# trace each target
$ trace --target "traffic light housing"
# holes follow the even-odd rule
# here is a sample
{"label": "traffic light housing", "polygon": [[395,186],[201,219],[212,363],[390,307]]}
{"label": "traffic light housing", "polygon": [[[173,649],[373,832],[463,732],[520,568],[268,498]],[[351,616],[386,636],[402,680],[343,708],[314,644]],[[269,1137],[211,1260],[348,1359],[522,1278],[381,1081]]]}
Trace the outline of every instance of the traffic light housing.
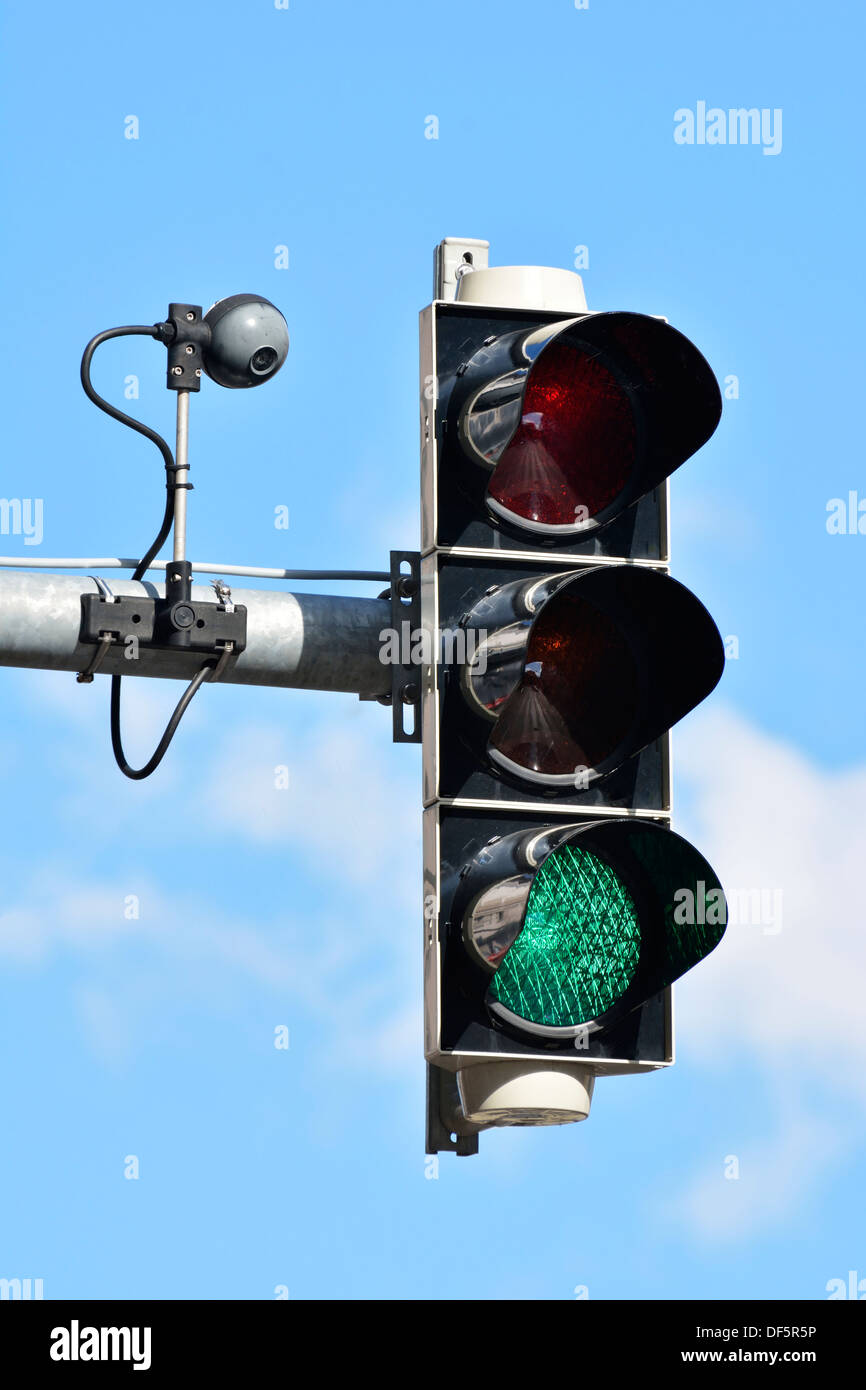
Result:
{"label": "traffic light housing", "polygon": [[[422,623],[434,656],[423,679],[425,927],[425,1051],[429,1064],[428,1150],[475,1151],[479,1128],[502,1123],[548,1123],[584,1117],[595,1076],[653,1069],[674,1060],[670,985],[718,944],[726,919],[723,891],[709,863],[670,828],[669,729],[708,695],[721,677],[725,651],[714,622],[696,597],[668,574],[667,477],[712,436],[722,404],[713,372],[696,348],[666,321],[641,314],[580,311],[581,296],[534,309],[503,302],[503,279],[518,272],[483,270],[463,276],[454,301],[435,301],[421,316],[422,536]],[[558,1099],[564,1079],[584,1079],[586,1102]]]}

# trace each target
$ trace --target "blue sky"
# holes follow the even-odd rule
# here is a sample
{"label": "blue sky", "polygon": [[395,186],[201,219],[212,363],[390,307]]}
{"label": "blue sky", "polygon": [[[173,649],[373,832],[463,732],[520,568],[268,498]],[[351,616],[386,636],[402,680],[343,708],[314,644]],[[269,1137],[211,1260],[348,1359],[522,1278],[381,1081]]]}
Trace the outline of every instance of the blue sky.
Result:
{"label": "blue sky", "polygon": [[[576,245],[590,248],[584,282],[590,307],[662,313],[699,344],[719,375],[740,380],[715,438],[673,481],[673,567],[740,644],[718,691],[675,738],[677,828],[694,838],[730,887],[784,892],[783,924],[731,929],[717,953],[678,988],[678,1065],[665,1074],[600,1082],[588,1124],[483,1136],[480,1158],[441,1160],[438,1180],[425,1179],[420,1007],[420,759],[417,747],[391,747],[386,712],[346,696],[208,687],[195,702],[162,770],[147,784],[125,782],[110,759],[107,683],[9,669],[0,673],[0,765],[8,808],[0,848],[0,1050],[2,1069],[0,1276],[43,1278],[46,1297],[274,1297],[435,1297],[618,1298],[824,1297],[828,1280],[866,1269],[862,1192],[866,1057],[860,1013],[866,963],[860,916],[866,752],[862,706],[864,537],[827,534],[827,502],[866,485],[855,403],[864,361],[855,300],[862,224],[858,154],[863,20],[855,5],[615,0],[398,4],[199,0],[77,7],[15,2],[3,7],[2,62],[5,306],[4,496],[44,499],[42,548],[0,536],[6,555],[136,554],[152,539],[163,501],[157,452],[92,409],[77,382],[81,348],[102,327],[162,319],[170,299],[204,303],[247,289],[270,296],[287,315],[292,343],[287,367],[261,392],[203,390],[192,406],[190,549],[195,556],[256,565],[382,567],[389,549],[417,544],[417,311],[430,299],[432,247],[447,234],[489,238],[492,264],[572,265]],[[674,111],[698,105],[782,109],[782,150],[674,143]],[[173,418],[160,348],[147,340],[108,344],[95,365],[96,387],[122,403],[125,377],[140,377],[139,416],[169,432]],[[148,754],[177,692],[146,682],[125,694],[131,757]],[[183,824],[188,862],[163,851],[167,822]],[[277,505],[290,507],[290,531],[273,528]],[[289,767],[289,791],[274,789],[274,766]],[[272,1046],[278,1025],[290,1028],[288,1052]]]}

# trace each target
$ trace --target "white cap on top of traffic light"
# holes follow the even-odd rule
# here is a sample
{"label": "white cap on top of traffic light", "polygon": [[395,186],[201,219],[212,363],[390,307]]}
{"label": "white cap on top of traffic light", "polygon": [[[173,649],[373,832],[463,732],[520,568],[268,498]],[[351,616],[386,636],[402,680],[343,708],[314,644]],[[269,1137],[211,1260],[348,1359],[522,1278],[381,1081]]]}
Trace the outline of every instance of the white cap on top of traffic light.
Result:
{"label": "white cap on top of traffic light", "polygon": [[463,274],[457,281],[457,302],[510,308],[519,305],[535,309],[569,313],[587,313],[588,309],[581,276],[573,271],[552,267],[526,266],[508,266],[474,269]]}

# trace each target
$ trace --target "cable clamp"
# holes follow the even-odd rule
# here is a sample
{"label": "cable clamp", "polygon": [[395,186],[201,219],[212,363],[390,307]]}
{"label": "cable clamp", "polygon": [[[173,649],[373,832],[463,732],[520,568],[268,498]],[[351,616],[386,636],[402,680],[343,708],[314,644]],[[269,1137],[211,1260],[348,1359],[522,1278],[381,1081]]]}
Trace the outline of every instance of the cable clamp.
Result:
{"label": "cable clamp", "polygon": [[173,475],[167,482],[167,487],[171,490],[194,490],[194,485],[188,481],[181,483],[177,482],[176,475],[180,471],[188,472],[188,467],[174,463],[164,465],[166,473]]}
{"label": "cable clamp", "polygon": [[219,660],[213,667],[210,675],[206,679],[211,682],[215,682],[219,680],[223,673],[227,665],[230,658],[234,653],[235,646],[233,642],[229,641],[225,645],[222,650]]}
{"label": "cable clamp", "polygon": [[76,679],[77,683],[92,683],[95,675],[101,666],[114,640],[112,633],[102,633],[98,646],[91,661],[85,670],[77,674]]}

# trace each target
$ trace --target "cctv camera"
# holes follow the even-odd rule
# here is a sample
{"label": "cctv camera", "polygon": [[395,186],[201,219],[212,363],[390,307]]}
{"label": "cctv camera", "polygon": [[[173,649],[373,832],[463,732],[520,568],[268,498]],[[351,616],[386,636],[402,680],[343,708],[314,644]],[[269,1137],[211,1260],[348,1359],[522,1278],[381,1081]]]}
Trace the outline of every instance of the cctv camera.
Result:
{"label": "cctv camera", "polygon": [[286,359],[289,343],[287,324],[279,310],[265,298],[249,294],[238,294],[217,302],[207,312],[204,321],[210,330],[210,341],[203,355],[204,371],[218,384],[231,388],[243,388],[255,386],[275,375]]}

